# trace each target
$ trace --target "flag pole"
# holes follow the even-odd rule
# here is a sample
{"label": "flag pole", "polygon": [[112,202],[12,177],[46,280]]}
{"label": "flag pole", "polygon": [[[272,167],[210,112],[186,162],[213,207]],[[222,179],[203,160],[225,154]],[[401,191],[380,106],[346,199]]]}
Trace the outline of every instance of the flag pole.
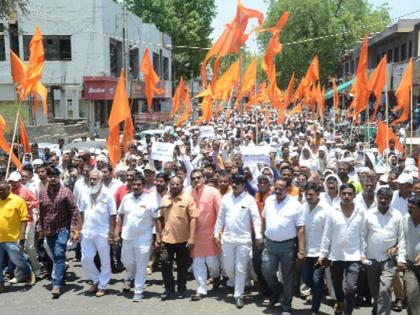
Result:
{"label": "flag pole", "polygon": [[410,157],[412,157],[413,151],[413,94],[412,96],[413,91],[413,87],[411,84],[410,89],[410,136],[411,134],[410,139]]}
{"label": "flag pole", "polygon": [[[388,86],[386,81],[385,84],[385,96],[386,112],[385,110],[387,128],[386,131],[386,148],[388,148],[389,144],[389,109],[388,90]],[[388,158],[389,150],[387,150],[386,159],[386,163],[388,166]]]}
{"label": "flag pole", "polygon": [[366,112],[366,117],[367,129],[368,147],[370,150],[370,124],[369,126],[370,122],[370,112],[369,103],[368,101]]}
{"label": "flag pole", "polygon": [[17,132],[17,128],[20,110],[21,108],[22,102],[20,99],[18,107],[16,114],[16,117],[14,127],[12,139],[9,153],[7,166],[6,173],[6,181],[7,179],[9,174],[11,162],[11,158],[13,153],[13,149],[15,141],[16,134]]}
{"label": "flag pole", "polygon": [[[240,102],[240,135],[241,145],[243,142],[243,107],[243,103],[241,99]],[[239,84],[241,84],[242,78],[241,79],[242,73],[242,52],[240,52],[239,55],[239,63],[240,73],[239,80]]]}

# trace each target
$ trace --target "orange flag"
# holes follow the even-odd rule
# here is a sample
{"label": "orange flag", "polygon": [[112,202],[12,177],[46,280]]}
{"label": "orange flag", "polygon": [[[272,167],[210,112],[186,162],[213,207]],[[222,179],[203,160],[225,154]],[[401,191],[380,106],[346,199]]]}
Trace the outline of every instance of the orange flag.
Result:
{"label": "orange flag", "polygon": [[325,108],[325,86],[323,86],[318,97],[318,108],[319,116],[321,120],[324,120]]}
{"label": "orange flag", "polygon": [[286,93],[285,100],[285,104],[286,110],[290,105],[292,102],[293,104],[293,89],[295,77],[295,72],[293,72],[290,80],[288,86]]}
{"label": "orange flag", "polygon": [[218,99],[223,98],[224,93],[230,92],[236,85],[239,80],[240,72],[240,60],[238,59],[237,61],[233,63],[223,75],[217,80],[214,91],[214,96]]}
{"label": "orange flag", "polygon": [[378,125],[378,129],[376,137],[376,145],[378,150],[380,154],[383,154],[383,151],[388,148],[389,142],[390,139],[394,139],[395,143],[395,148],[400,152],[404,152],[403,146],[401,144],[396,136],[393,132],[391,128],[390,128],[380,119],[379,118]]}
{"label": "orange flag", "polygon": [[249,36],[256,28],[245,34],[249,19],[257,18],[258,22],[258,27],[264,23],[264,17],[262,13],[256,10],[249,9],[244,7],[239,0],[237,2],[237,9],[235,18],[230,23],[226,25],[224,31],[211,48],[207,54],[202,65],[201,71],[203,86],[206,86],[206,67],[209,61],[213,57],[217,58],[214,67],[213,76],[215,76],[215,80],[217,80],[218,72],[218,66],[220,63],[220,58],[230,54],[239,52],[242,44],[247,40]]}
{"label": "orange flag", "polygon": [[107,139],[107,145],[111,164],[115,167],[115,165],[119,162],[121,155],[120,147],[119,130],[119,126],[121,122],[131,119],[131,112],[129,107],[128,96],[126,90],[124,71],[122,69],[117,85],[115,93],[111,111],[108,121],[109,131],[110,129],[109,135]]}
{"label": "orange flag", "polygon": [[[5,137],[4,136],[4,132],[6,124],[6,123],[1,114],[0,117],[0,148],[7,154],[11,153],[11,149]],[[22,169],[22,165],[20,161],[12,151],[11,158],[12,162],[14,163],[16,167],[20,170]]]}
{"label": "orange flag", "polygon": [[336,78],[334,78],[332,79],[333,91],[333,107],[335,112],[337,112],[339,109],[339,97],[337,89],[336,80]]}
{"label": "orange flag", "polygon": [[27,132],[25,126],[24,122],[20,115],[19,116],[19,121],[20,137],[21,143],[23,147],[24,151],[24,153],[29,153],[31,152],[29,140]]}
{"label": "orange flag", "polygon": [[[23,91],[26,80],[26,76],[28,72],[28,68],[20,58],[11,50],[10,51],[11,73],[13,81],[18,85],[17,93],[20,100],[23,100],[22,95],[23,97]],[[47,113],[47,96],[48,92],[44,85],[39,81],[38,81],[31,91],[34,98],[34,112],[37,112],[38,106],[38,96],[41,96],[42,102],[42,106],[43,112],[46,117]]]}
{"label": "orange flag", "polygon": [[315,84],[315,82],[319,80],[319,62],[318,57],[319,56],[315,55],[309,67],[305,76],[306,79],[309,84]]}
{"label": "orange flag", "polygon": [[299,104],[297,104],[289,114],[292,115],[297,114],[302,112],[302,106],[300,102]]}
{"label": "orange flag", "polygon": [[409,119],[410,111],[411,95],[410,97],[413,81],[413,61],[411,57],[406,69],[403,77],[398,88],[395,93],[397,100],[397,106],[393,109],[394,113],[396,111],[403,110],[399,118],[391,123],[392,126],[405,122]]}
{"label": "orange flag", "polygon": [[154,94],[160,94],[164,92],[164,90],[156,87],[156,86],[160,80],[159,76],[158,76],[154,70],[151,62],[148,48],[146,48],[144,54],[141,66],[140,67],[140,71],[144,74],[145,90],[149,112],[152,112],[152,103]]}
{"label": "orange flag", "polygon": [[369,98],[368,85],[367,71],[368,61],[368,35],[366,32],[365,38],[361,47],[361,50],[359,60],[357,67],[356,76],[356,80],[353,86],[353,90],[355,94],[354,103],[354,113],[353,118],[356,118],[362,111],[366,110],[368,103]]}
{"label": "orange flag", "polygon": [[211,120],[212,114],[212,98],[211,96],[207,96],[203,98],[201,107],[202,109],[202,114],[198,121],[197,120],[197,124],[202,124],[200,123],[204,121],[208,122]]}
{"label": "orange flag", "polygon": [[173,98],[171,116],[174,117],[175,115],[179,110],[184,99],[185,88],[184,83],[183,77],[181,77],[180,81]]}
{"label": "orange flag", "polygon": [[257,60],[255,56],[252,61],[244,73],[243,77],[242,78],[240,92],[239,94],[243,97],[246,93],[252,92],[256,84],[257,66]]}
{"label": "orange flag", "polygon": [[305,91],[307,85],[307,81],[305,77],[302,77],[297,88],[295,92],[295,98],[299,100],[303,100],[304,99]]}
{"label": "orange flag", "polygon": [[128,152],[128,146],[134,142],[134,127],[133,122],[131,117],[131,115],[129,119],[128,117],[125,121],[123,133],[122,144],[124,152]]}
{"label": "orange flag", "polygon": [[386,82],[386,73],[387,59],[386,54],[385,54],[376,68],[372,74],[369,80],[368,87],[369,92],[374,94],[375,96],[375,105],[374,112],[370,119],[371,122],[373,122],[379,108],[379,105],[383,88]]}
{"label": "orange flag", "polygon": [[184,94],[184,100],[185,108],[183,114],[181,115],[176,123],[177,128],[178,127],[183,125],[188,119],[191,112],[191,108],[190,93],[188,87],[187,88]]}

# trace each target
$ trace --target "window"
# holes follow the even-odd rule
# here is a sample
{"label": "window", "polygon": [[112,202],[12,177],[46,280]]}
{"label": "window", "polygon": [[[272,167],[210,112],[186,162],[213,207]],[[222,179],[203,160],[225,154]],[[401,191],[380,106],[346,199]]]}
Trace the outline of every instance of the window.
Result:
{"label": "window", "polygon": [[110,37],[110,70],[111,76],[117,77],[121,74],[120,73],[122,66],[122,42],[114,39]]}
{"label": "window", "polygon": [[394,50],[394,62],[398,62],[400,61],[399,58],[399,47],[395,47]]}
{"label": "window", "polygon": [[401,61],[403,61],[407,59],[407,44],[403,44],[401,47]]}
{"label": "window", "polygon": [[393,60],[392,48],[391,50],[390,48],[387,52],[387,57],[388,63],[392,62]]}
{"label": "window", "polygon": [[160,77],[161,75],[159,58],[159,54],[158,54],[154,52],[153,53],[153,67],[155,71],[158,75]]}
{"label": "window", "polygon": [[163,57],[163,78],[161,79],[165,80],[169,80],[169,58],[167,57]]}
{"label": "window", "polygon": [[[45,54],[45,61],[71,61],[72,57],[71,46],[71,36],[67,35],[43,35],[43,42]],[[24,55],[24,60],[29,60],[29,45],[33,35],[23,35]]]}
{"label": "window", "polygon": [[133,79],[137,79],[139,74],[139,49],[137,48],[130,48],[129,59],[129,64],[130,68],[129,72],[131,76]]}
{"label": "window", "polygon": [[10,47],[13,52],[19,56],[19,40],[18,25],[17,23],[15,24],[9,24],[9,41]]}
{"label": "window", "polygon": [[4,61],[6,60],[5,49],[5,42],[4,29],[4,25],[2,24],[0,24],[0,57],[0,61]]}
{"label": "window", "polygon": [[409,43],[408,54],[408,58],[411,58],[412,56],[412,42],[410,39]]}

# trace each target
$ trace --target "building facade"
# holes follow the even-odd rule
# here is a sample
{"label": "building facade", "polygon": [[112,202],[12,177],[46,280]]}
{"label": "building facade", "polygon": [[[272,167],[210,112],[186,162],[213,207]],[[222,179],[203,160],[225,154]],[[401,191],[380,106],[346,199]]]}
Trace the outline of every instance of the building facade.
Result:
{"label": "building facade", "polygon": [[[25,15],[18,11],[15,17],[1,23],[0,48],[0,101],[10,101],[17,100],[10,73],[9,48],[16,52],[26,63],[29,58],[29,44],[36,24],[41,27],[44,39],[45,63],[42,81],[49,91],[48,100],[52,119],[86,119],[90,128],[103,133],[106,129],[117,80],[122,68],[126,68],[127,88],[133,115],[146,111],[146,100],[144,90],[143,74],[139,70],[145,49],[148,48],[155,70],[161,79],[160,87],[164,88],[164,93],[155,97],[153,105],[154,111],[165,117],[170,110],[172,93],[171,80],[171,38],[157,29],[154,25],[143,23],[141,19],[125,9],[119,4],[111,0],[31,0]],[[38,113],[30,113],[34,123],[40,125],[48,122],[39,109]]]}

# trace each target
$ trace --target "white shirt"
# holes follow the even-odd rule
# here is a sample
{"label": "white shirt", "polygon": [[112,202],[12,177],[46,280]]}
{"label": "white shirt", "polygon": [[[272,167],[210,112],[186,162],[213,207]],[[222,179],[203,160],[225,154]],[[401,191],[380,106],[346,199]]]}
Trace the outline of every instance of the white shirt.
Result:
{"label": "white shirt", "polygon": [[390,208],[384,215],[376,207],[370,210],[365,213],[365,219],[363,235],[364,237],[364,255],[369,259],[373,259],[380,262],[389,259],[387,252],[388,249],[394,246],[398,246],[398,261],[405,262],[406,243],[404,237],[402,216],[399,211]]}
{"label": "white shirt", "polygon": [[320,255],[322,236],[324,228],[328,213],[332,211],[332,207],[322,203],[320,201],[314,209],[310,210],[309,206],[306,202],[303,206],[303,214],[305,229],[305,257],[319,257]]}
{"label": "white shirt", "polygon": [[336,197],[332,198],[331,197],[328,193],[329,192],[322,192],[320,196],[320,202],[325,204],[329,206],[334,208],[338,208],[340,205],[341,199],[338,194]]}
{"label": "white shirt", "polygon": [[408,212],[408,199],[409,198],[405,199],[401,196],[400,195],[399,190],[395,190],[393,196],[390,206],[390,208],[392,208],[399,211],[402,215],[404,217]]}
{"label": "white shirt", "polygon": [[236,198],[232,191],[222,197],[220,208],[216,222],[214,234],[218,238],[223,229],[223,241],[225,242],[239,244],[251,244],[251,222],[253,225],[256,239],[262,239],[261,232],[261,221],[257,205],[255,199],[250,194],[244,191]]}
{"label": "white shirt", "polygon": [[374,199],[370,207],[368,207],[363,197],[363,192],[362,192],[355,197],[354,202],[356,206],[357,207],[366,211],[373,209],[375,209],[377,206],[376,197],[374,197]]}
{"label": "white shirt", "polygon": [[98,236],[103,237],[108,237],[110,225],[109,227],[110,216],[116,215],[116,206],[114,196],[110,194],[109,190],[104,187],[102,187],[98,196],[95,201],[87,190],[81,194],[79,211],[83,213],[83,225],[81,233],[82,233],[83,237],[91,239]]}
{"label": "white shirt", "polygon": [[124,185],[120,180],[113,178],[107,187],[110,192],[111,192],[112,196],[115,196],[116,193],[119,188]]}
{"label": "white shirt", "polygon": [[325,225],[322,238],[321,247],[321,256],[333,261],[359,261],[363,253],[363,247],[362,234],[364,215],[364,211],[356,206],[352,214],[349,218],[344,215],[340,207],[336,209],[336,211],[329,212]]}
{"label": "white shirt", "polygon": [[266,200],[262,215],[265,219],[265,223],[266,227],[265,232],[266,237],[273,241],[280,242],[292,239],[297,237],[297,231],[296,227],[304,225],[301,204],[295,199],[287,195],[280,203],[278,203],[275,195],[270,195]]}
{"label": "white shirt", "polygon": [[118,213],[124,215],[121,237],[125,240],[139,240],[151,241],[154,224],[154,220],[160,216],[160,214],[156,198],[153,194],[146,194],[142,193],[137,199],[132,192],[123,197]]}
{"label": "white shirt", "polygon": [[30,190],[35,196],[38,200],[39,197],[40,185],[41,182],[37,176],[36,178],[34,174],[30,180],[29,178],[24,186]]}
{"label": "white shirt", "polygon": [[89,185],[83,176],[76,181],[74,187],[73,192],[75,199],[76,206],[80,208],[81,206],[80,201],[81,203],[82,193],[88,191]]}

